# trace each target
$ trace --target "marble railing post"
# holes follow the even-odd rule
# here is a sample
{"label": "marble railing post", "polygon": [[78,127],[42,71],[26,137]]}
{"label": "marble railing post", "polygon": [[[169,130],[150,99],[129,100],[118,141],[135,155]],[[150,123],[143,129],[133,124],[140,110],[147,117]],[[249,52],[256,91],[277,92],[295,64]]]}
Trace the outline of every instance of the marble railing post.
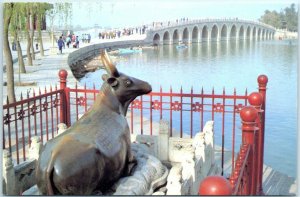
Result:
{"label": "marble railing post", "polygon": [[161,161],[165,161],[169,160],[169,154],[168,156],[169,146],[169,130],[170,130],[169,126],[169,122],[164,120],[160,120],[159,124],[159,128],[158,145],[158,157]]}
{"label": "marble railing post", "polygon": [[29,149],[29,153],[28,157],[31,159],[33,159],[38,160],[39,156],[39,153],[42,147],[42,143],[40,137],[36,136],[35,136],[31,138],[32,142],[31,143],[31,147]]}
{"label": "marble railing post", "polygon": [[15,174],[14,167],[11,156],[10,152],[7,150],[3,150],[3,181],[5,182],[5,186],[3,189],[3,193],[5,193],[7,195],[17,195],[15,187]]}

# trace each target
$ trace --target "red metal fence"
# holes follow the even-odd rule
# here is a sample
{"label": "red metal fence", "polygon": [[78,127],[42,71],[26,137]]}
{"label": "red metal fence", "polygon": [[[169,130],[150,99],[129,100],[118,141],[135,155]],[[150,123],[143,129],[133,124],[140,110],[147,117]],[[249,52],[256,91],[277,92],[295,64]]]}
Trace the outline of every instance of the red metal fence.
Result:
{"label": "red metal fence", "polygon": [[244,107],[241,111],[240,114],[242,121],[242,141],[240,150],[237,156],[234,168],[228,181],[221,179],[218,177],[208,177],[204,179],[200,185],[199,191],[199,195],[263,195],[262,181],[263,169],[264,146],[265,118],[266,84],[267,86],[268,78],[264,75],[258,76],[259,88],[259,93],[257,92],[250,94],[248,99],[251,106]]}
{"label": "red metal fence", "polygon": [[[131,132],[139,134],[154,135],[158,134],[158,123],[160,119],[168,120],[170,124],[170,135],[181,137],[193,137],[197,132],[202,131],[205,122],[209,120],[214,120],[215,139],[216,143],[221,145],[222,150],[221,163],[223,176],[224,158],[224,149],[231,149],[232,155],[231,182],[235,181],[236,187],[245,187],[245,175],[241,177],[240,173],[245,173],[248,164],[244,164],[251,156],[253,148],[242,145],[239,156],[235,162],[235,147],[243,142],[243,140],[235,137],[242,133],[237,129],[241,121],[239,116],[241,109],[250,104],[253,105],[255,102],[248,101],[249,97],[247,91],[243,94],[238,95],[234,89],[232,94],[226,93],[224,88],[221,94],[215,93],[214,89],[209,93],[204,92],[202,87],[201,92],[196,92],[192,89],[185,93],[182,88],[177,92],[172,89],[164,92],[161,87],[158,92],[152,92],[147,95],[141,96],[134,100],[129,107],[127,116],[129,123]],[[40,135],[43,142],[47,141],[52,138],[57,134],[57,123],[64,123],[68,126],[72,125],[79,117],[87,111],[94,102],[99,91],[95,89],[79,88],[69,88],[67,85],[67,73],[64,69],[59,71],[60,83],[60,88],[50,89],[50,93],[45,90],[43,95],[40,90],[37,96],[34,91],[32,97],[27,96],[25,100],[21,95],[21,100],[15,103],[7,104],[3,106],[4,113],[3,122],[3,149],[7,148],[16,155],[16,162],[20,163],[20,157],[19,150],[23,152],[22,157],[25,162],[26,158],[26,151],[30,146],[30,140],[32,135]],[[264,112],[260,112],[260,118],[257,119],[260,129],[259,135],[256,137],[255,148],[259,154],[257,162],[258,171],[256,177],[259,184],[262,179],[263,150]],[[265,76],[263,75],[258,77],[260,95],[263,95],[262,107],[263,111],[265,107],[265,97],[266,83]],[[240,158],[242,151],[247,152],[245,157]],[[239,173],[236,179],[233,175]],[[243,165],[239,167],[241,161]],[[20,134],[22,136],[19,141]],[[261,185],[258,184],[261,190]]]}

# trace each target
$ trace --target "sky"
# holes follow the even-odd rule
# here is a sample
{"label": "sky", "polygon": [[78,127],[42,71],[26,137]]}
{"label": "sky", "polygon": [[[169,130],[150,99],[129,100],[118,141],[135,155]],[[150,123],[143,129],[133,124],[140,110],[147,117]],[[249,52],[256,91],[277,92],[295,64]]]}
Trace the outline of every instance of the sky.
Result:
{"label": "sky", "polygon": [[226,17],[250,19],[256,20],[262,16],[265,10],[275,11],[280,12],[280,10],[290,6],[292,2],[297,4],[297,0],[272,0],[274,1],[267,0],[261,1],[255,0],[249,1],[241,0],[237,1],[229,0],[204,0],[200,1],[192,0],[166,0],[162,1],[156,0],[114,0],[110,1],[106,0],[98,1],[93,1],[92,0],[83,2],[77,1],[72,1],[73,5],[73,17],[72,22],[73,26],[79,25],[83,27],[89,26],[93,26],[96,24],[103,27],[129,27],[152,23],[154,21],[166,21],[179,19],[184,17],[191,19],[204,18],[208,17],[213,18],[222,18]]}

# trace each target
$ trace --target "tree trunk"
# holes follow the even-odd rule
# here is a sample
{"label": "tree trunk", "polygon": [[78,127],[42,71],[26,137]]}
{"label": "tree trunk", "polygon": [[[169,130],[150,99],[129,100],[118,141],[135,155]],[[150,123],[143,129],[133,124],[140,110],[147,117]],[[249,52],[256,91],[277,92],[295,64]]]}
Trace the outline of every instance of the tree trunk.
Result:
{"label": "tree trunk", "polygon": [[26,30],[27,45],[27,57],[28,65],[30,66],[34,65],[33,64],[30,48],[31,48],[31,41],[29,31]]}
{"label": "tree trunk", "polygon": [[30,40],[31,42],[30,41],[32,54],[32,59],[35,60],[35,54],[33,42],[34,40],[34,17],[33,12],[31,7],[30,18],[31,18],[30,22],[31,24],[30,27],[31,25],[30,34]]}
{"label": "tree trunk", "polygon": [[37,24],[38,36],[40,51],[40,55],[43,56],[44,56],[43,40],[42,39],[41,24],[42,21],[41,14],[37,14]]}
{"label": "tree trunk", "polygon": [[8,36],[8,32],[10,21],[12,15],[12,11],[14,4],[12,3],[5,3],[4,10],[4,22],[3,41],[3,45],[4,55],[6,63],[7,83],[7,92],[9,103],[11,103],[15,102],[14,82],[14,76],[13,63],[12,56],[9,43]]}
{"label": "tree trunk", "polygon": [[18,38],[16,44],[17,44],[18,60],[20,69],[20,73],[26,73],[25,65],[24,63],[22,51],[19,39]]}
{"label": "tree trunk", "polygon": [[[25,32],[27,40],[27,48],[26,53],[27,51],[27,57],[28,65],[31,66],[33,65],[31,53],[30,51],[31,43],[29,31],[29,28],[27,24]],[[26,16],[27,20],[27,22],[28,24],[30,20],[30,16],[28,12],[27,13],[27,18]]]}

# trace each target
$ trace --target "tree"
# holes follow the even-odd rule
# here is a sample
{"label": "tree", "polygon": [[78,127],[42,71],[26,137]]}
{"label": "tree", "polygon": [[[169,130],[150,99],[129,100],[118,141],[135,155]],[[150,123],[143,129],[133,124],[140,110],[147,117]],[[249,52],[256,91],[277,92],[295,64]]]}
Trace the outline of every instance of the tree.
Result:
{"label": "tree", "polygon": [[286,28],[290,31],[297,31],[298,18],[298,14],[295,8],[295,4],[291,4],[291,6],[284,9],[285,15],[285,17],[284,17],[286,21]]}
{"label": "tree", "polygon": [[52,4],[52,9],[48,10],[46,13],[49,18],[50,22],[51,35],[52,45],[54,48],[54,23],[58,15],[58,19],[59,25],[60,27],[63,21],[66,29],[68,25],[68,19],[70,22],[70,20],[72,16],[72,4],[70,3],[54,3],[56,4]]}
{"label": "tree", "polygon": [[29,19],[30,26],[29,24],[30,32],[30,46],[32,55],[32,59],[35,60],[35,52],[33,43],[34,39],[34,20],[35,22],[34,18],[36,10],[36,3],[29,3],[28,2],[29,6],[30,21]]}
{"label": "tree", "polygon": [[26,73],[26,71],[23,58],[22,51],[20,43],[20,36],[19,36],[22,30],[22,26],[24,26],[24,20],[25,8],[25,4],[23,3],[15,3],[13,9],[12,14],[9,31],[10,31],[10,33],[13,37],[16,44],[17,52],[18,56],[19,68],[19,74],[22,73]]}
{"label": "tree", "polygon": [[29,3],[26,3],[26,7],[25,10],[26,8],[25,15],[26,19],[26,23],[25,27],[26,25],[25,31],[27,42],[27,51],[26,49],[27,55],[27,61],[29,66],[32,66],[33,65],[31,51],[30,53],[31,44],[31,40],[29,32],[30,30],[29,23],[30,25],[30,7]]}
{"label": "tree", "polygon": [[278,13],[275,11],[270,12],[269,10],[266,10],[263,16],[259,19],[260,21],[270,25],[274,26],[275,28],[286,29],[290,31],[297,31],[298,27],[297,28],[298,22],[298,11],[296,11],[295,4],[291,4],[291,6],[284,9],[279,13]]}
{"label": "tree", "polygon": [[276,11],[272,11],[272,12],[268,10],[266,10],[264,15],[262,17],[261,15],[260,21],[264,23],[268,24],[276,28],[280,28],[281,27],[280,14],[279,15]]}
{"label": "tree", "polygon": [[44,56],[44,50],[42,37],[42,33],[41,28],[42,22],[45,16],[46,11],[51,9],[52,7],[52,5],[48,3],[37,3],[37,7],[36,16],[37,22],[36,20],[38,35],[38,40],[40,47],[40,52],[41,56]]}
{"label": "tree", "polygon": [[4,22],[3,41],[3,45],[4,57],[6,62],[7,84],[7,91],[8,99],[10,103],[15,102],[14,82],[13,65],[12,56],[10,48],[8,35],[9,31],[9,27],[13,11],[14,3],[4,3]]}

